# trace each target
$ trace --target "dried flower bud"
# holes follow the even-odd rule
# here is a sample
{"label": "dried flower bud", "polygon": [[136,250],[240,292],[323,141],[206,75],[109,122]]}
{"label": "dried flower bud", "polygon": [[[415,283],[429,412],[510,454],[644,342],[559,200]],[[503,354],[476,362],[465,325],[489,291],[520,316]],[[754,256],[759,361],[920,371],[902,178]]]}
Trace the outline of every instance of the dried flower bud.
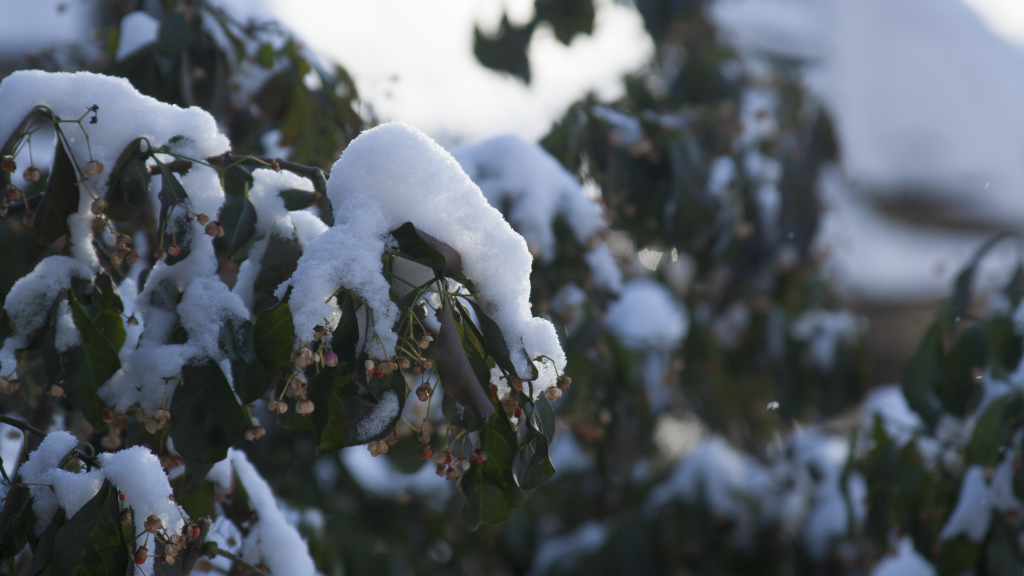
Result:
{"label": "dried flower bud", "polygon": [[205,225],[210,221],[209,217],[205,214],[201,213],[196,216],[196,218],[197,222],[201,225]]}
{"label": "dried flower bud", "polygon": [[339,360],[337,355],[332,351],[326,351],[323,357],[324,364],[329,367],[334,367],[338,365]]}
{"label": "dried flower bud", "polygon": [[469,470],[470,466],[471,466],[468,459],[460,456],[454,462],[454,466],[459,469],[460,472],[464,473]]}
{"label": "dried flower bud", "polygon": [[34,182],[40,180],[41,176],[40,171],[35,166],[31,166],[23,172],[23,179],[30,182]]}
{"label": "dried flower bud", "polygon": [[289,384],[291,388],[297,392],[301,392],[306,389],[307,383],[305,375],[301,374],[297,374],[291,379]]}
{"label": "dried flower bud", "polygon": [[168,256],[173,257],[177,257],[180,253],[180,247],[176,244],[172,244],[168,246],[167,252]]}
{"label": "dried flower bud", "polygon": [[157,433],[160,428],[160,423],[155,420],[151,418],[146,421],[144,425],[145,428],[148,433],[153,434]]}
{"label": "dried flower bud", "polygon": [[50,397],[61,397],[65,396],[65,392],[62,386],[56,384],[51,386],[49,393]]}
{"label": "dried flower bud", "polygon": [[141,423],[146,422],[150,418],[143,408],[139,408],[135,414],[135,418]]}
{"label": "dried flower bud", "polygon": [[140,258],[139,252],[132,250],[127,253],[125,260],[129,265],[133,265],[137,263]]}
{"label": "dried flower bud", "polygon": [[130,508],[125,508],[120,511],[120,520],[122,524],[129,524],[132,520],[132,513]]}
{"label": "dried flower bud", "polygon": [[523,380],[517,377],[513,377],[509,379],[509,383],[510,387],[518,391],[523,391]]}
{"label": "dried flower bud", "polygon": [[10,380],[0,377],[0,394],[8,395],[13,393],[15,390]]}
{"label": "dried flower bud", "polygon": [[385,441],[388,446],[393,446],[397,443],[398,439],[397,429],[393,429],[385,439]]}
{"label": "dried flower bud", "polygon": [[419,457],[424,460],[429,460],[433,453],[433,448],[428,444],[422,444],[417,451]]}
{"label": "dried flower bud", "polygon": [[288,406],[286,402],[274,399],[268,402],[268,409],[273,412],[279,415],[284,413],[288,411]]}
{"label": "dried flower bud", "polygon": [[408,369],[410,366],[410,362],[408,358],[402,357],[400,359],[399,357],[398,365],[403,369]]}
{"label": "dried flower bud", "polygon": [[552,402],[557,401],[561,398],[562,394],[562,390],[556,387],[551,387],[544,391],[544,396],[548,401]]}
{"label": "dried flower bud", "polygon": [[448,480],[458,480],[461,476],[460,471],[454,466],[450,466],[447,470],[445,477]]}
{"label": "dried flower bud", "polygon": [[304,369],[313,363],[314,359],[314,355],[311,349],[303,345],[294,355],[294,362],[297,368]]}
{"label": "dried flower bud", "polygon": [[433,337],[429,333],[424,333],[419,337],[418,344],[421,349],[425,349],[429,347],[430,343],[433,341]]}
{"label": "dried flower bud", "polygon": [[123,443],[119,435],[110,434],[103,437],[100,442],[103,449],[109,452],[116,451],[121,447]]}
{"label": "dried flower bud", "polygon": [[429,360],[425,360],[423,364],[424,364],[424,368],[425,370],[429,370],[433,368],[433,362]]}
{"label": "dried flower bud", "polygon": [[572,381],[570,377],[564,375],[557,378],[557,387],[562,390],[567,390],[570,386]]}
{"label": "dried flower bud", "polygon": [[502,406],[509,417],[513,416],[514,414],[519,408],[518,400],[511,394],[501,401]]}
{"label": "dried flower bud", "polygon": [[445,477],[446,475],[447,470],[446,466],[442,464],[438,464],[435,470],[435,474],[440,477]]}
{"label": "dried flower bud", "polygon": [[136,551],[134,555],[134,559],[135,563],[139,565],[144,564],[148,556],[148,548],[144,545],[139,547]]}
{"label": "dried flower bud", "polygon": [[97,199],[92,202],[90,209],[93,214],[98,216],[103,214],[107,209],[109,207],[109,203],[104,199]]}
{"label": "dried flower bud", "polygon": [[374,360],[370,359],[367,359],[364,363],[364,368],[366,369],[367,373],[372,373],[375,369],[376,364],[375,364]]}
{"label": "dried flower bud", "polygon": [[7,172],[15,172],[17,167],[13,156],[9,155],[4,155],[0,160],[0,170]]}
{"label": "dried flower bud", "polygon": [[123,262],[125,257],[128,255],[128,251],[120,249],[113,253],[110,257],[111,263],[115,266],[120,266]]}
{"label": "dried flower bud", "polygon": [[198,559],[193,566],[193,572],[208,573],[214,571],[214,566],[209,560],[203,559]]}
{"label": "dried flower bud", "polygon": [[175,556],[173,555],[165,547],[165,553],[160,558],[163,562],[169,565],[173,565],[175,562]]}
{"label": "dried flower bud", "polygon": [[32,227],[34,225],[35,217],[35,213],[26,213],[23,219],[23,224],[28,227]]}
{"label": "dried flower bud", "polygon": [[224,236],[225,232],[223,226],[217,221],[211,221],[205,225],[205,233],[212,237],[220,237]]}
{"label": "dried flower bud", "polygon": [[265,436],[266,432],[264,428],[260,426],[253,426],[245,430],[244,437],[247,441],[254,442],[259,439]]}
{"label": "dried flower bud", "polygon": [[162,425],[170,421],[171,417],[170,413],[166,409],[160,408],[155,411],[152,416],[152,419]]}
{"label": "dried flower bud", "polygon": [[167,253],[161,249],[156,249],[153,254],[153,258],[158,261],[165,261],[167,257]]}
{"label": "dried flower bud", "polygon": [[88,176],[92,176],[100,174],[104,171],[104,166],[101,162],[94,160],[88,162],[83,166],[81,170],[82,174]]}
{"label": "dried flower bud", "polygon": [[7,204],[0,204],[0,218],[5,217],[7,216],[9,208],[5,205]]}
{"label": "dried flower bud", "polygon": [[155,514],[151,514],[144,523],[144,530],[154,534],[158,531],[163,530],[164,526],[161,519]]}
{"label": "dried flower bud", "polygon": [[419,400],[423,402],[428,401],[431,395],[430,387],[424,384],[420,386],[416,389],[416,394]]}
{"label": "dried flower bud", "polygon": [[22,197],[18,189],[12,186],[6,190],[4,198],[5,202],[13,202],[18,200]]}
{"label": "dried flower bud", "polygon": [[481,464],[487,460],[488,455],[486,451],[482,448],[478,448],[473,451],[471,456],[472,460],[477,463]]}
{"label": "dried flower bud", "polygon": [[107,423],[111,422],[114,418],[114,414],[113,410],[108,407],[103,409],[102,418]]}
{"label": "dried flower bud", "polygon": [[189,523],[185,528],[183,532],[186,536],[195,539],[199,538],[201,534],[201,529],[199,525],[193,523]]}
{"label": "dried flower bud", "polygon": [[433,456],[433,459],[436,464],[443,465],[449,465],[452,461],[452,455],[450,451],[446,450],[442,450],[437,453]]}
{"label": "dried flower bud", "polygon": [[329,334],[328,330],[324,326],[320,325],[316,325],[313,330],[314,334],[313,336],[315,340],[319,341],[325,336]]}
{"label": "dried flower bud", "polygon": [[127,319],[127,324],[130,326],[136,326],[140,323],[134,314]]}
{"label": "dried flower bud", "polygon": [[126,234],[120,234],[116,237],[115,244],[119,249],[123,249],[127,250],[133,243],[131,236]]}
{"label": "dried flower bud", "polygon": [[314,405],[312,401],[308,399],[304,399],[296,402],[296,412],[302,416],[312,413],[314,410]]}

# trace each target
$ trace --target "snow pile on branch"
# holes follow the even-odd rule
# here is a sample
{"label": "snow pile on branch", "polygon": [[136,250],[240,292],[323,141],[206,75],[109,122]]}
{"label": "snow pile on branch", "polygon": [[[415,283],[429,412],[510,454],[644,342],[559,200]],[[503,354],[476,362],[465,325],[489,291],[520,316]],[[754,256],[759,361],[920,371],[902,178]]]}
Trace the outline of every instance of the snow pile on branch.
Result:
{"label": "snow pile on branch", "polygon": [[160,23],[156,18],[141,10],[137,10],[128,14],[121,20],[120,27],[119,41],[115,57],[115,61],[122,61],[141,49],[153,43],[158,40]]}
{"label": "snow pile on branch", "polygon": [[249,250],[247,259],[241,264],[237,280],[233,290],[247,306],[252,307],[254,282],[261,271],[261,261],[265,254],[272,235],[285,239],[296,239],[304,251],[310,241],[326,231],[328,227],[313,213],[305,211],[288,211],[279,193],[283,190],[294,189],[310,192],[314,189],[312,183],[307,179],[286,171],[279,172],[268,169],[256,169],[252,174],[254,181],[248,197],[256,211],[257,217],[254,234],[255,240]]}
{"label": "snow pile on branch", "polygon": [[798,341],[807,342],[808,346],[806,361],[820,371],[827,372],[832,368],[838,347],[853,344],[865,329],[864,322],[848,312],[815,309],[803,312],[790,327],[790,335]]}
{"label": "snow pile on branch", "polygon": [[77,447],[78,441],[73,435],[64,431],[58,431],[48,435],[23,465],[19,467],[20,481],[27,484],[31,495],[36,519],[35,533],[40,534],[51,521],[59,506],[64,508],[69,517],[97,493],[102,483],[102,476],[96,483],[96,477],[91,475],[80,475],[57,468],[63,458]]}
{"label": "snow pile on branch", "polygon": [[609,307],[605,321],[606,327],[620,339],[624,345],[636,349],[675,349],[687,334],[689,325],[688,315],[682,305],[674,300],[668,290],[661,284],[652,280],[638,279],[629,282],[625,285],[619,298]]}
{"label": "snow pile on branch", "polygon": [[270,576],[313,576],[316,572],[314,563],[309,554],[308,547],[295,528],[288,523],[278,506],[268,485],[241,451],[230,449],[228,457],[234,470],[245,489],[257,518],[256,523],[243,542],[242,557],[252,564],[264,563]]}
{"label": "snow pile on branch", "polygon": [[883,558],[875,567],[870,576],[937,576],[936,570],[922,555],[915,550],[911,537],[906,536],[900,541],[897,554]]}
{"label": "snow pile on branch", "polygon": [[[102,163],[106,171],[92,178],[83,178],[79,186],[79,204],[77,212],[69,217],[71,257],[52,256],[41,261],[34,272],[19,282],[5,301],[5,310],[17,312],[13,320],[15,336],[6,341],[0,355],[0,372],[7,374],[15,368],[14,351],[26,345],[25,336],[44,323],[51,304],[62,289],[69,287],[72,276],[89,277],[101,268],[92,244],[94,215],[90,209],[93,199],[105,197],[110,173],[123,149],[137,138],[144,137],[153,148],[165,145],[178,136],[171,148],[178,152],[201,158],[218,155],[229,150],[229,140],[218,132],[214,118],[199,108],[182,109],[140,94],[125,79],[86,73],[49,73],[38,71],[18,71],[5,78],[0,86],[0,140],[9,137],[21,121],[38,105],[46,106],[60,119],[78,119],[93,105],[98,106],[95,124],[87,123],[88,141],[78,126],[66,123],[61,125],[70,156],[81,166],[92,159]],[[151,306],[152,289],[169,279],[180,291],[201,276],[215,276],[217,265],[211,238],[203,234],[203,226],[193,220],[186,226],[178,224],[180,243],[190,255],[173,268],[161,262],[155,266],[138,304],[144,315]],[[224,199],[216,170],[195,164],[181,182],[187,191],[189,208],[194,212],[216,215]],[[182,220],[184,212],[178,209],[178,220]]]}
{"label": "snow pile on branch", "polygon": [[555,359],[560,371],[566,363],[553,326],[548,320],[532,317],[529,299],[532,258],[525,242],[491,205],[451,155],[418,130],[400,123],[388,123],[362,133],[349,146],[333,167],[327,191],[335,210],[335,225],[309,244],[290,280],[277,288],[276,296],[283,297],[287,287],[292,286],[291,303],[297,340],[311,341],[316,324],[337,325],[341,311],[331,297],[342,285],[364,300],[373,311],[374,332],[368,348],[371,357],[393,357],[398,337],[390,329],[398,319],[398,309],[389,297],[389,286],[382,273],[381,254],[394,247],[389,232],[408,222],[460,252],[464,276],[472,280],[481,295],[480,300],[485,311],[501,328],[519,374],[532,372],[523,351],[532,359],[543,354]]}

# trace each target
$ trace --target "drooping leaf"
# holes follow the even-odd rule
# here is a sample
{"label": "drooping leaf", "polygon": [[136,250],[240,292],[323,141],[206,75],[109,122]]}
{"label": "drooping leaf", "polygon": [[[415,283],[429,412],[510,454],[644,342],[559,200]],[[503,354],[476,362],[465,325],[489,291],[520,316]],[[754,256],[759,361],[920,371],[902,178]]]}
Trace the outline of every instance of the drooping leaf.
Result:
{"label": "drooping leaf", "polygon": [[[73,296],[69,300],[74,322],[81,335],[81,344],[73,347],[67,351],[68,366],[64,386],[67,400],[76,408],[82,411],[85,418],[97,429],[102,429],[105,424],[102,418],[105,405],[96,392],[121,367],[118,352],[125,339],[126,335],[119,316],[107,309],[102,311],[93,319],[89,318]],[[111,319],[111,315],[116,316],[116,323]]]}
{"label": "drooping leaf", "polygon": [[273,377],[258,361],[255,345],[255,329],[252,322],[246,320],[238,323],[229,322],[224,325],[221,332],[221,340],[232,369],[232,381],[239,398],[243,404],[250,403],[263,396],[273,383]]}
{"label": "drooping leaf", "polygon": [[234,259],[241,249],[252,239],[258,218],[254,205],[247,197],[244,201],[242,210],[235,227],[235,232],[228,250],[228,256]]}
{"label": "drooping leaf", "polygon": [[977,249],[969,262],[959,273],[954,283],[954,291],[947,304],[947,314],[954,319],[965,316],[969,309],[971,298],[973,280],[978,266],[985,255],[997,244],[1002,240],[1013,235],[1009,233],[1001,233],[995,235]]}
{"label": "drooping leaf", "polygon": [[437,368],[445,394],[472,411],[477,418],[484,419],[490,417],[494,409],[476,374],[464,348],[450,303],[444,302],[444,312],[435,353],[435,357]]}
{"label": "drooping leaf", "polygon": [[399,245],[399,256],[428,267],[449,277],[457,277],[462,275],[461,255],[453,248],[447,244],[418,229],[411,222],[407,222],[390,233]]}
{"label": "drooping leaf", "polygon": [[356,313],[355,299],[346,293],[344,296],[338,295],[341,312],[341,317],[332,334],[331,349],[339,357],[339,366],[346,363],[353,367],[356,360],[359,337],[359,328]]}
{"label": "drooping leaf", "polygon": [[[52,114],[45,108],[41,106],[37,106],[30,111],[23,119],[19,125],[7,136],[7,139],[0,148],[0,156],[4,156],[13,155],[21,139],[39,117],[40,116],[45,116],[53,120]],[[0,171],[0,190],[6,190],[9,183],[11,173],[4,171]]]}
{"label": "drooping leaf", "polygon": [[105,212],[108,217],[118,221],[128,220],[135,216],[149,198],[151,178],[146,163],[146,158],[148,154],[141,151],[141,146],[145,140],[139,137],[128,144],[119,156],[111,171],[108,181],[109,188],[106,198],[109,206]]}
{"label": "drooping leaf", "polygon": [[984,466],[991,466],[997,463],[1004,449],[1008,448],[1011,444],[1014,429],[1024,422],[1024,398],[1018,395],[1000,397],[990,403],[984,410],[978,418],[971,436],[965,448],[965,457],[968,462],[980,464]]}
{"label": "drooping leaf", "polygon": [[181,483],[177,493],[182,496],[189,495],[201,488],[207,475],[212,468],[214,464],[197,462],[188,458],[184,458],[184,472],[180,478]]}
{"label": "drooping leaf", "polygon": [[340,363],[335,367],[327,367],[311,379],[308,386],[308,394],[315,406],[315,410],[310,416],[314,433],[314,437],[318,452],[322,454],[340,449],[346,445],[345,440],[349,433],[349,422],[344,413],[344,404],[359,393],[359,389],[353,377],[353,365],[349,363]]}
{"label": "drooping leaf", "polygon": [[943,355],[942,344],[942,319],[935,319],[929,327],[917,351],[905,368],[902,384],[902,390],[911,409],[918,413],[929,426],[934,426],[938,421],[942,413],[942,403],[934,392],[940,376],[940,366]]}
{"label": "drooping leaf", "polygon": [[988,359],[988,335],[984,326],[980,324],[974,324],[965,330],[951,347],[944,353],[941,364],[941,375],[936,384],[936,393],[946,411],[958,417],[964,417],[971,411],[981,395],[981,387],[974,375],[976,370],[982,370]]}
{"label": "drooping leaf", "polygon": [[223,460],[227,455],[227,449],[241,437],[246,427],[245,413],[237,401],[225,376],[216,362],[209,359],[201,364],[183,366],[182,371],[182,382],[175,388],[170,409],[172,420],[170,433],[175,449],[186,459],[201,464],[212,464]]}
{"label": "drooping leaf", "polygon": [[287,301],[284,301],[273,308],[261,312],[257,317],[254,328],[254,344],[256,355],[259,361],[268,372],[277,378],[286,379],[290,378],[294,342],[295,338],[292,316]]}
{"label": "drooping leaf", "polygon": [[180,181],[176,178],[171,170],[160,160],[155,158],[159,170],[163,179],[164,193],[169,193],[171,197],[164,200],[170,204],[180,203],[187,199],[187,193]]}
{"label": "drooping leaf", "polygon": [[79,192],[77,172],[73,163],[65,148],[63,138],[58,136],[54,158],[45,191],[36,213],[33,229],[37,241],[44,244],[52,243],[69,232],[67,221],[69,216],[77,212],[79,203]]}
{"label": "drooping leaf", "polygon": [[512,361],[503,333],[497,323],[486,314],[479,303],[471,301],[484,341],[487,354],[494,359],[497,364],[504,371],[511,375],[516,375],[523,379],[531,379],[533,375],[518,374]]}
{"label": "drooping leaf", "polygon": [[285,208],[290,211],[302,210],[314,205],[319,198],[319,194],[313,192],[297,189],[286,189],[280,191],[279,195],[284,202]]}
{"label": "drooping leaf", "polygon": [[64,510],[60,509],[54,516],[50,523],[40,536],[39,540],[33,550],[32,561],[28,570],[28,574],[32,575],[40,573],[52,560],[54,553],[54,546],[57,533],[67,520]]}
{"label": "drooping leaf", "polygon": [[269,69],[273,67],[275,55],[273,48],[269,43],[261,43],[258,49],[256,57],[259,64],[264,68]]}
{"label": "drooping leaf", "polygon": [[91,499],[57,531],[54,543],[54,567],[52,573],[70,576],[123,576],[127,573],[130,557],[128,546],[124,539],[121,527],[117,490],[106,480],[97,494]]}
{"label": "drooping leaf", "polygon": [[301,250],[297,238],[284,238],[272,233],[266,249],[260,262],[260,271],[253,283],[254,299],[254,307],[259,310],[272,300],[272,295],[278,286],[289,278],[296,269],[298,261],[301,256]]}
{"label": "drooping leaf", "polygon": [[533,489],[548,481],[555,474],[555,469],[549,457],[549,442],[553,435],[554,423],[554,416],[549,403],[542,395],[536,402],[521,401],[526,419],[526,436],[523,444],[530,444],[532,448],[532,453],[522,476],[520,483],[522,489],[527,490]]}
{"label": "drooping leaf", "polygon": [[513,473],[513,466],[518,450],[515,431],[511,423],[502,410],[495,410],[492,405],[492,413],[480,430],[480,446],[488,453],[488,458],[481,464],[473,464],[461,480],[461,487],[467,498],[461,517],[463,522],[469,529],[474,530],[482,523],[499,524],[511,518],[514,509],[522,505],[525,499]]}

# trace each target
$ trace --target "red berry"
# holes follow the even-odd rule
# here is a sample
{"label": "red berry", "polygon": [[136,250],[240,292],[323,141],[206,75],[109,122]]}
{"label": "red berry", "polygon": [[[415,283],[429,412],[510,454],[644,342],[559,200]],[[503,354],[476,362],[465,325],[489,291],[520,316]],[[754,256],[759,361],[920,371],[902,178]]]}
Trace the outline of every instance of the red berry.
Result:
{"label": "red berry", "polygon": [[514,413],[514,417],[519,418],[521,418],[523,414],[522,408],[517,407]]}
{"label": "red berry", "polygon": [[424,444],[419,447],[418,452],[419,457],[424,460],[429,460],[433,454],[433,450],[431,446],[426,444]]}
{"label": "red berry", "polygon": [[126,497],[124,493],[119,492],[118,495],[118,496],[121,501],[125,501]]}
{"label": "red berry", "polygon": [[492,384],[491,383],[490,388],[490,397],[492,401],[496,396],[498,391],[497,385]]}

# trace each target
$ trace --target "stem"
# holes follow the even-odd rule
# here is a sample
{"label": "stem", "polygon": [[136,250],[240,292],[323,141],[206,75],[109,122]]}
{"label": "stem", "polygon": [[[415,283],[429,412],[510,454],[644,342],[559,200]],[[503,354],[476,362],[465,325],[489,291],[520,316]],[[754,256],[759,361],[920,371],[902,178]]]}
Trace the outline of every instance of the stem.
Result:
{"label": "stem", "polygon": [[217,547],[216,552],[217,555],[228,559],[239,564],[252,572],[257,576],[267,576],[266,574],[244,560],[240,557],[232,553]]}
{"label": "stem", "polygon": [[224,154],[216,157],[206,158],[209,163],[225,168],[239,164],[256,165],[262,167],[270,167],[275,163],[281,168],[307,178],[312,182],[316,190],[321,196],[326,197],[326,177],[323,171],[317,167],[306,166],[278,158]]}
{"label": "stem", "polygon": [[31,433],[43,438],[46,436],[46,433],[25,422],[5,416],[0,415],[0,423],[7,424],[23,431]]}

